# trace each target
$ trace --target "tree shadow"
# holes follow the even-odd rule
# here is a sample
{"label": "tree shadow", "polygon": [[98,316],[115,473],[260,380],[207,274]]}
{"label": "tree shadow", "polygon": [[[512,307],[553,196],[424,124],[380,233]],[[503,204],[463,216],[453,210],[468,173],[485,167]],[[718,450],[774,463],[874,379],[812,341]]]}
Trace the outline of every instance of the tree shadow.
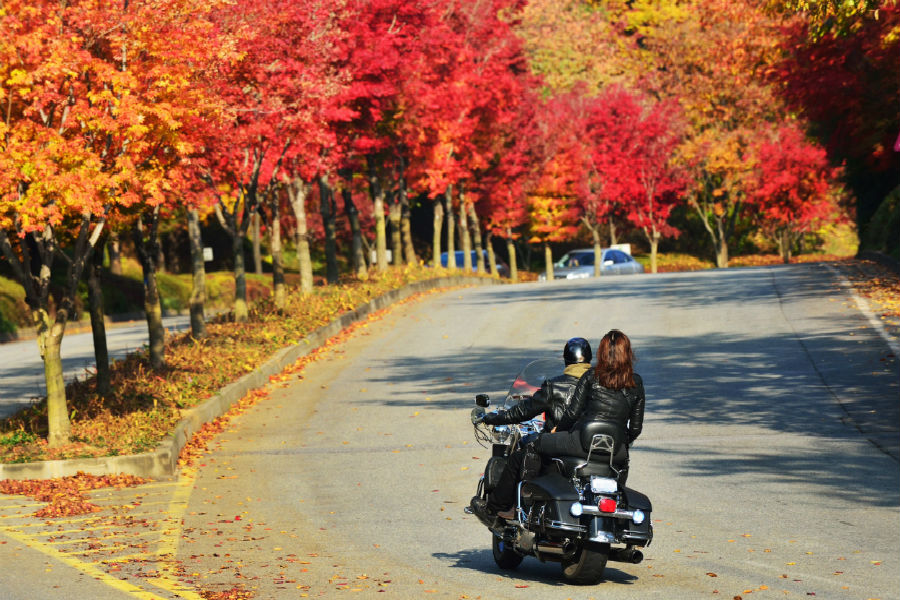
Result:
{"label": "tree shadow", "polygon": [[[526,557],[520,565],[515,570],[505,570],[497,566],[490,549],[471,548],[454,552],[433,552],[432,556],[452,568],[463,569],[480,573],[492,574],[511,582],[520,584],[531,583],[536,583],[559,588],[571,587],[578,590],[578,587],[565,581],[562,577],[560,564],[553,562],[542,562],[533,557]],[[604,582],[632,585],[640,578],[608,565],[604,571]]]}

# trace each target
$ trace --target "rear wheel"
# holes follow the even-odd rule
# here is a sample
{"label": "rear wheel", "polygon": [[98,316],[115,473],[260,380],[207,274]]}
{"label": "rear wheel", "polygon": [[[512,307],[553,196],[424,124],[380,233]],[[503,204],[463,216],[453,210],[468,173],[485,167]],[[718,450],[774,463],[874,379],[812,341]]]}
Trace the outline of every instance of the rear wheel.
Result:
{"label": "rear wheel", "polygon": [[493,537],[493,554],[495,562],[501,569],[510,570],[516,569],[522,561],[524,557],[516,552],[513,548],[511,544],[495,535]]}
{"label": "rear wheel", "polygon": [[586,543],[572,559],[566,559],[562,561],[563,575],[566,580],[572,583],[590,585],[598,583],[603,579],[603,574],[611,547],[608,543],[601,544],[591,543]]}

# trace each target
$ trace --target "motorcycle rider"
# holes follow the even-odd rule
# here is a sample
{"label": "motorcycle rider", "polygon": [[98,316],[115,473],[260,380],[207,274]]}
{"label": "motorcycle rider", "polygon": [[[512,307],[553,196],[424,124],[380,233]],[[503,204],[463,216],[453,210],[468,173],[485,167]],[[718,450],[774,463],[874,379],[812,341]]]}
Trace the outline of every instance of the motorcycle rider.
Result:
{"label": "motorcycle rider", "polygon": [[[590,344],[585,338],[575,337],[567,341],[563,350],[565,368],[561,375],[545,380],[540,388],[533,395],[518,402],[510,408],[484,415],[482,422],[491,425],[496,425],[517,423],[531,419],[540,414],[545,413],[545,431],[555,431],[566,414],[576,386],[584,374],[590,370],[592,357]],[[512,452],[495,489],[489,496],[489,500],[486,504],[479,498],[472,498],[472,508],[507,518],[512,518],[512,514],[502,512],[514,503],[515,485],[519,478],[526,451],[524,446]]]}

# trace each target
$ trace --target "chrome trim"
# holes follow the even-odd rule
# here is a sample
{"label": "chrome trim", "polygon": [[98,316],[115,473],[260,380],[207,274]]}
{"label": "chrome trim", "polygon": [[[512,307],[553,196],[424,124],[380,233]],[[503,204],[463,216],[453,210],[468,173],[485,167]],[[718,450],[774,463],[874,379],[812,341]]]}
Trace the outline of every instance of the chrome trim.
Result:
{"label": "chrome trim", "polygon": [[594,537],[589,539],[589,541],[604,543],[615,543],[616,541],[615,537],[611,533],[603,531],[598,531],[598,534]]}
{"label": "chrome trim", "polygon": [[568,531],[583,532],[587,530],[585,526],[568,524],[560,521],[549,521],[547,524],[548,527],[555,529],[563,530]]}
{"label": "chrome trim", "polygon": [[621,519],[626,519],[633,520],[634,512],[633,510],[621,510],[617,509],[615,512],[609,513],[600,511],[598,507],[594,505],[583,505],[583,514],[585,515],[611,517]]}

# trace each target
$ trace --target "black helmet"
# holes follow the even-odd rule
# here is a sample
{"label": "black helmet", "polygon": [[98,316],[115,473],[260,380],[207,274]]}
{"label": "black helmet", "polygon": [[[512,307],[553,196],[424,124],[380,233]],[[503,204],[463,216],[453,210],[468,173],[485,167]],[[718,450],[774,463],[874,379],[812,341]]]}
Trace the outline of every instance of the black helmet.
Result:
{"label": "black helmet", "polygon": [[575,337],[567,341],[564,348],[564,361],[566,365],[577,363],[590,363],[592,359],[592,353],[590,345],[586,339],[579,337]]}

